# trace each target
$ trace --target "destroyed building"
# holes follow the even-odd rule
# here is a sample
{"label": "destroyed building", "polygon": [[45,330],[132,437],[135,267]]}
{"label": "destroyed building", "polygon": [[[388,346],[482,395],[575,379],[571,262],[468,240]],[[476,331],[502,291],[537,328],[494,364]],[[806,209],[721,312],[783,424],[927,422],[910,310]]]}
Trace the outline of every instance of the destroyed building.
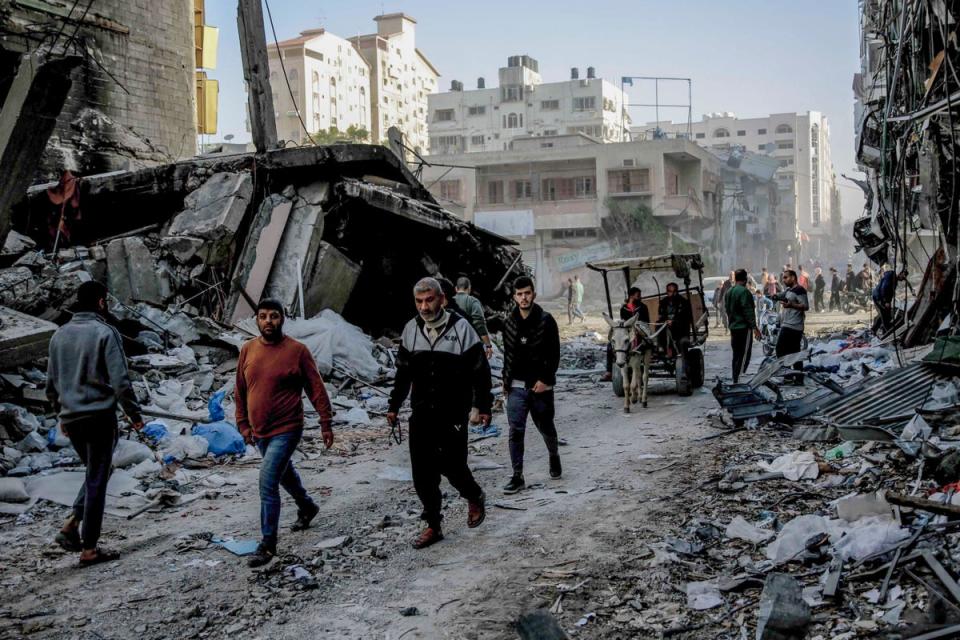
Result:
{"label": "destroyed building", "polygon": [[959,14],[955,3],[939,1],[912,5],[885,0],[861,1],[861,71],[854,76],[857,162],[868,178],[856,181],[866,194],[866,210],[853,229],[859,247],[878,266],[888,262],[896,272],[908,271],[907,284],[900,283],[897,299],[906,313],[897,333],[906,347],[927,342],[942,320],[957,304],[955,263],[958,255],[957,139],[956,104],[960,82],[955,71],[960,59],[952,34]]}

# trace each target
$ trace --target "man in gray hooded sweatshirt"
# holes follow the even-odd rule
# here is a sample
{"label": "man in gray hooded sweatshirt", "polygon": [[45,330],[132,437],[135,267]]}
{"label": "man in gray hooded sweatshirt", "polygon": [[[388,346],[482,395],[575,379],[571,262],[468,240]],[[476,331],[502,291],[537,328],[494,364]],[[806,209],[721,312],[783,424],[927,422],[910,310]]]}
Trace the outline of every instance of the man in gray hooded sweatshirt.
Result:
{"label": "man in gray hooded sweatshirt", "polygon": [[50,342],[46,394],[59,414],[60,426],[86,467],[86,477],[75,501],[73,512],[56,537],[56,542],[67,551],[80,551],[80,566],[86,566],[116,559],[118,554],[101,549],[97,545],[100,536],[113,452],[119,435],[116,412],[118,402],[135,429],[140,430],[143,426],[140,410],[129,376],[120,333],[105,322],[107,288],[99,282],[89,281],[78,287],[76,310],[71,320],[56,331]]}

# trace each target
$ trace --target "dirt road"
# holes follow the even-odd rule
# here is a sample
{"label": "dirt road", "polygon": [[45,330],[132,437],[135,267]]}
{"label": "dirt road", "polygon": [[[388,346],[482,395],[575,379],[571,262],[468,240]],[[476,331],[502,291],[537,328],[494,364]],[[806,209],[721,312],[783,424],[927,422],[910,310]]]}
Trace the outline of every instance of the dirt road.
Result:
{"label": "dirt road", "polygon": [[[296,514],[291,502],[284,502],[280,556],[265,572],[247,569],[243,560],[205,541],[211,536],[255,540],[258,527],[257,466],[222,466],[215,470],[238,485],[223,487],[220,497],[128,521],[107,518],[104,542],[125,554],[119,563],[88,569],[76,569],[75,560],[49,544],[66,509],[38,504],[30,521],[0,525],[0,637],[73,638],[516,638],[511,624],[521,612],[554,604],[565,587],[579,587],[565,596],[560,622],[581,637],[615,637],[594,635],[591,619],[578,629],[576,622],[625,594],[592,589],[604,576],[629,575],[647,536],[668,530],[684,518],[683,495],[693,489],[713,450],[695,439],[716,432],[708,413],[717,406],[707,387],[728,368],[729,350],[721,334],[707,343],[707,385],[689,398],[677,398],[670,383],[656,384],[649,408],[626,415],[608,386],[593,379],[565,379],[558,385],[558,431],[567,444],[560,449],[565,469],[562,479],[550,480],[543,443],[532,424],[527,434],[526,492],[505,497],[499,488],[510,478],[505,419],[501,412],[494,417],[504,434],[471,444],[471,462],[482,467],[503,467],[475,472],[488,497],[488,519],[479,529],[467,530],[465,504],[446,483],[445,541],[427,550],[415,551],[408,544],[419,528],[419,506],[410,481],[384,479],[409,469],[407,446],[391,446],[381,425],[364,431],[341,430],[336,453],[321,454],[318,441],[304,446],[311,459],[299,463],[309,492],[321,497],[321,513],[312,529],[299,534],[285,531]],[[624,622],[624,638],[646,635]],[[678,595],[663,593],[665,603]],[[414,606],[416,615],[401,615]]]}

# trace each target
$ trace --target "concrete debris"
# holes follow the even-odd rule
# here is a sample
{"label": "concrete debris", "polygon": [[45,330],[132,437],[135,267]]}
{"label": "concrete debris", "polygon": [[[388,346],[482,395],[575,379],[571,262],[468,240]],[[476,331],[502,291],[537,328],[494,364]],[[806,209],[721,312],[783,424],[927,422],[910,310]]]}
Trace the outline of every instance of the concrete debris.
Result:
{"label": "concrete debris", "polygon": [[183,211],[174,217],[167,231],[167,236],[193,238],[203,240],[204,260],[211,265],[221,265],[228,260],[239,229],[251,201],[253,189],[250,173],[233,173],[223,172],[214,174],[200,187],[185,197]]}
{"label": "concrete debris", "polygon": [[7,257],[17,257],[36,247],[36,242],[30,237],[14,231],[10,231],[7,236],[0,250],[0,259]]}
{"label": "concrete debris", "polygon": [[787,640],[804,638],[811,619],[810,607],[803,599],[801,586],[796,579],[786,574],[773,573],[767,576],[761,596],[758,616],[756,636],[757,640]]}
{"label": "concrete debris", "polygon": [[169,273],[161,267],[142,239],[137,236],[113,240],[106,246],[108,285],[112,295],[121,300],[136,302],[144,302],[161,305],[172,295],[172,285]]}

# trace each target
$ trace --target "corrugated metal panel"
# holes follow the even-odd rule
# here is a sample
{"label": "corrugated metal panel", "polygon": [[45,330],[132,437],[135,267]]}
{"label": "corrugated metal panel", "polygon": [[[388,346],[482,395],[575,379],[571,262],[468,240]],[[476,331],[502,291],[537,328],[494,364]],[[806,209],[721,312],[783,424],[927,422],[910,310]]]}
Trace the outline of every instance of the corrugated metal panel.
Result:
{"label": "corrugated metal panel", "polygon": [[939,372],[927,364],[917,362],[892,371],[879,377],[864,381],[821,409],[821,414],[835,425],[866,424],[911,414],[914,410],[919,408],[926,398],[932,385],[937,382],[950,379],[951,374]]}

